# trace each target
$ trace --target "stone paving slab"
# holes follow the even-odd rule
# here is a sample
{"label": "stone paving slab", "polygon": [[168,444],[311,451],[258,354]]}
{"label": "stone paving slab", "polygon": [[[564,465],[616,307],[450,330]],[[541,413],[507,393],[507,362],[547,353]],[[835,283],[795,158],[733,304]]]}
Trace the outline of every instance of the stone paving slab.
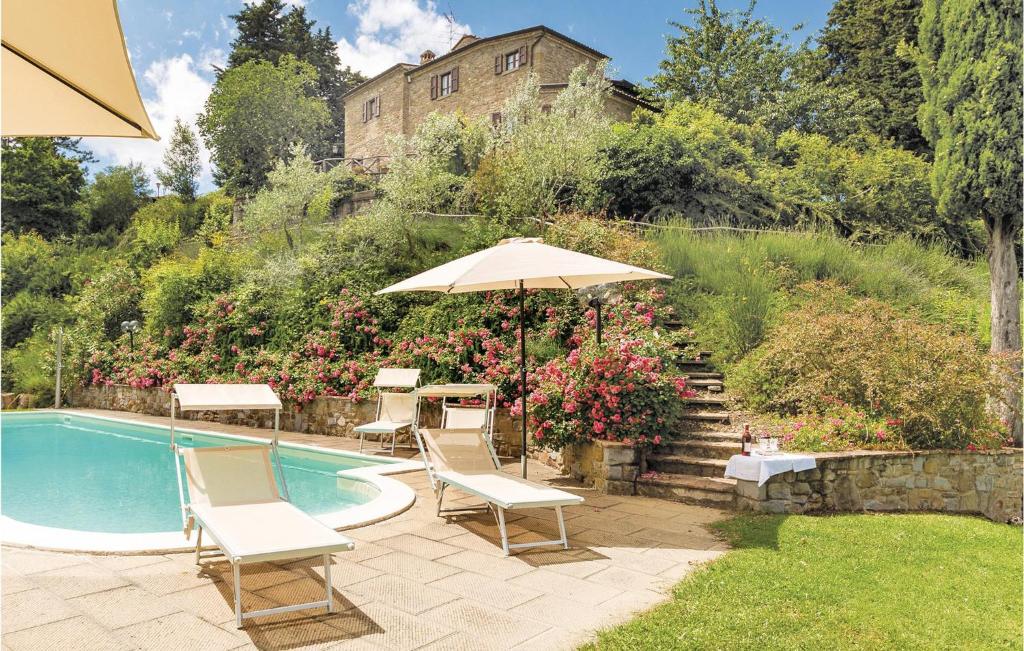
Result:
{"label": "stone paving slab", "polygon": [[[333,555],[332,582],[338,612],[306,611],[248,620],[243,630],[235,629],[230,566],[210,560],[197,568],[191,554],[139,555],[68,554],[7,547],[0,549],[2,588],[2,644],[4,649],[322,649],[364,651],[387,649],[520,649],[525,650],[570,649],[587,640],[595,630],[617,624],[667,598],[672,585],[728,548],[705,527],[724,515],[720,511],[648,498],[599,495],[574,485],[547,467],[531,462],[530,477],[584,495],[586,504],[565,509],[571,549],[537,548],[504,558],[493,518],[488,512],[436,518],[436,504],[424,471],[394,476],[417,491],[417,501],[410,510],[385,522],[345,532],[358,543],[355,551]],[[248,610],[322,598],[320,558],[243,566],[243,603]],[[510,536],[517,542],[558,537],[552,510],[532,509],[508,514]],[[350,439],[281,433],[283,439],[351,451],[358,443]],[[265,437],[268,431],[190,421],[188,427]],[[97,410],[98,414],[166,424],[167,419]],[[471,506],[479,501],[452,491],[445,504]],[[518,471],[517,461],[509,460],[509,471]]]}

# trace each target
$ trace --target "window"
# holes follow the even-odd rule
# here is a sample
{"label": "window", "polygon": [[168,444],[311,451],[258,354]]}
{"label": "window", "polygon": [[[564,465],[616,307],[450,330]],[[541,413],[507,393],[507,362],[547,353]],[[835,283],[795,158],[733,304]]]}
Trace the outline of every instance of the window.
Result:
{"label": "window", "polygon": [[528,46],[523,45],[514,51],[503,54],[499,54],[495,56],[494,75],[500,75],[505,72],[509,72],[525,66],[529,65],[529,53]]}
{"label": "window", "polygon": [[519,49],[515,51],[510,53],[505,54],[505,70],[513,70],[519,68],[520,64],[520,56]]}
{"label": "window", "polygon": [[378,95],[366,100],[363,104],[363,121],[365,122],[375,117],[379,117],[380,113],[380,96]]}
{"label": "window", "polygon": [[459,91],[459,67],[457,66],[446,72],[439,75],[432,75],[430,78],[430,97],[432,101]]}

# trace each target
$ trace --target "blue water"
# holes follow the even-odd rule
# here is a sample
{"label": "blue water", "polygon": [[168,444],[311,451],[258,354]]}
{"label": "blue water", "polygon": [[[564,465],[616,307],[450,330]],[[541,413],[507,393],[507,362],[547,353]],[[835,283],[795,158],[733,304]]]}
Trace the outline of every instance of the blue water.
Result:
{"label": "blue water", "polygon": [[[169,432],[166,428],[53,413],[4,414],[0,419],[0,488],[3,496],[0,505],[3,515],[27,523],[76,530],[115,533],[162,532],[180,530],[181,520],[173,455],[169,447]],[[374,461],[326,453],[318,453],[281,446],[281,460],[291,499],[300,508],[313,515],[335,511],[371,500],[377,491],[363,483],[364,490],[354,490],[351,481],[339,481],[335,472],[379,463]],[[238,439],[202,434],[182,435],[180,431],[175,435],[179,445],[199,447],[238,444]]]}

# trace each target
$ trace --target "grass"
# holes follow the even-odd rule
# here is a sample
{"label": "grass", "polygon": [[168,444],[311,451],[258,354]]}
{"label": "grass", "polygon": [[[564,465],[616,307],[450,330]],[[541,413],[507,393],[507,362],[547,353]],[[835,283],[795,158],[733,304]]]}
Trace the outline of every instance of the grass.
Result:
{"label": "grass", "polygon": [[653,235],[674,278],[673,297],[685,322],[694,324],[701,342],[716,350],[716,359],[737,360],[757,345],[780,311],[786,309],[789,292],[802,282],[828,280],[844,285],[852,294],[878,299],[932,323],[938,323],[988,343],[988,276],[984,261],[968,262],[950,255],[942,246],[924,244],[902,237],[881,246],[856,245],[828,233],[798,232],[735,233],[718,231],[702,233],[672,229],[659,231]]}
{"label": "grass", "polygon": [[588,649],[939,649],[1020,649],[1022,645],[1022,529],[969,517],[923,514],[919,515],[770,516],[739,516],[717,525],[735,548],[676,586],[672,601],[619,627],[603,632]]}

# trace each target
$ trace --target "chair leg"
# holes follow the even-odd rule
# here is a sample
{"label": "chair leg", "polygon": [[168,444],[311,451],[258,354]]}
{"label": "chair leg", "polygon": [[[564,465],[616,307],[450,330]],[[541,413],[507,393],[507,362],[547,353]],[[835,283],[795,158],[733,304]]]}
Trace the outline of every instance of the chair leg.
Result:
{"label": "chair leg", "polygon": [[397,434],[397,430],[393,430],[392,433],[392,439],[390,453],[393,457],[394,454],[396,442]]}
{"label": "chair leg", "polygon": [[502,548],[505,556],[509,556],[510,552],[505,520],[504,515],[504,509],[496,505],[495,510],[497,517],[502,544]]}
{"label": "chair leg", "polygon": [[323,557],[325,582],[326,586],[326,591],[327,611],[330,613],[334,612],[333,599],[333,593],[331,575],[331,569],[332,559],[330,553],[325,553]]}
{"label": "chair leg", "polygon": [[201,556],[202,536],[203,530],[201,526],[198,529],[197,539],[195,553],[195,564],[200,565]]}
{"label": "chair leg", "polygon": [[562,508],[561,506],[555,506],[561,537],[561,541],[564,549],[568,550],[569,546],[567,538],[566,530]]}
{"label": "chair leg", "polygon": [[233,568],[234,588],[234,600],[236,620],[236,624],[237,628],[242,629],[242,623],[241,599],[240,576],[240,563],[232,561]]}
{"label": "chair leg", "polygon": [[359,445],[359,452],[361,453],[363,449],[363,446],[365,434],[362,432],[360,432]]}
{"label": "chair leg", "polygon": [[447,484],[442,483],[439,488],[437,502],[437,516],[439,517],[441,516],[443,495]]}

